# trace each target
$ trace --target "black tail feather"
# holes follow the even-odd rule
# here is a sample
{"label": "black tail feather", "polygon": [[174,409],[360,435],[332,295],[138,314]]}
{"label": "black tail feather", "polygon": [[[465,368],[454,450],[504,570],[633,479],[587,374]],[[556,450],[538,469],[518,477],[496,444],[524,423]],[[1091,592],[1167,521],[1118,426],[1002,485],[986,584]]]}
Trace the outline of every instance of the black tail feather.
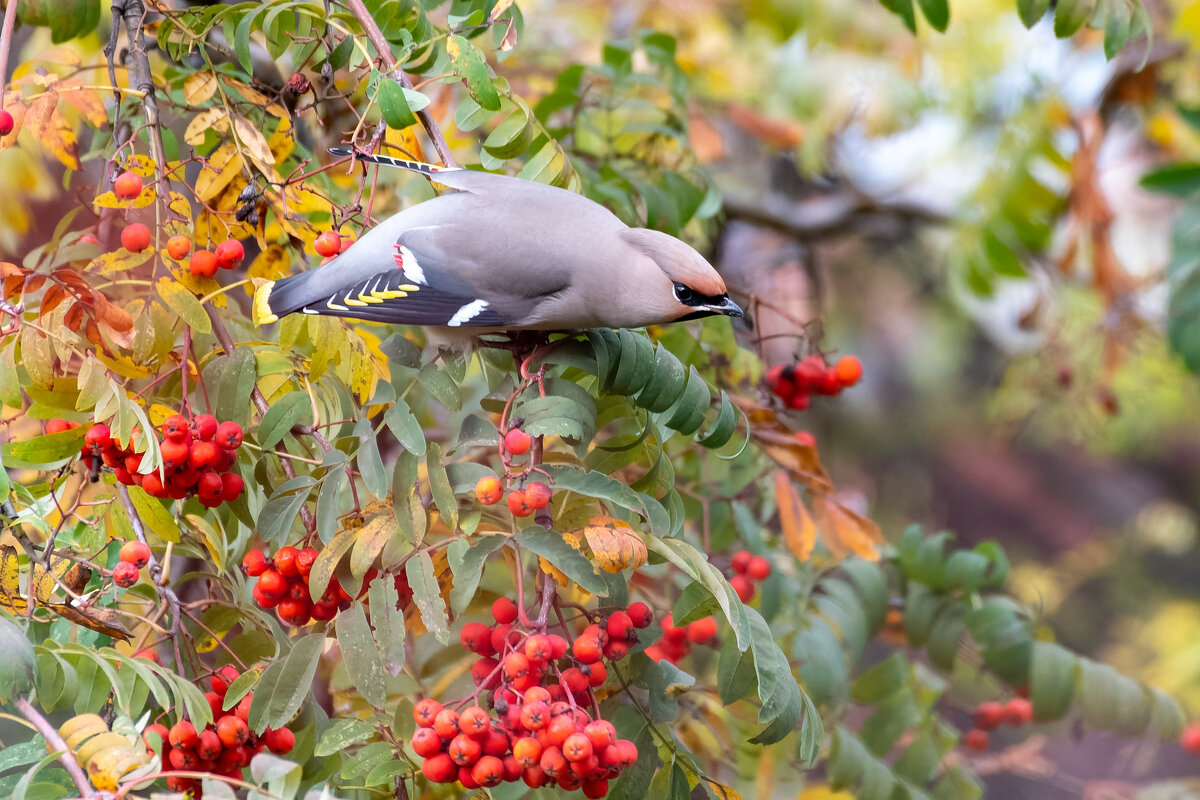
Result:
{"label": "black tail feather", "polygon": [[333,147],[328,149],[331,154],[341,156],[354,156],[356,160],[415,171],[427,175],[433,175],[448,168],[441,167],[421,162],[355,151],[350,148],[340,147]]}

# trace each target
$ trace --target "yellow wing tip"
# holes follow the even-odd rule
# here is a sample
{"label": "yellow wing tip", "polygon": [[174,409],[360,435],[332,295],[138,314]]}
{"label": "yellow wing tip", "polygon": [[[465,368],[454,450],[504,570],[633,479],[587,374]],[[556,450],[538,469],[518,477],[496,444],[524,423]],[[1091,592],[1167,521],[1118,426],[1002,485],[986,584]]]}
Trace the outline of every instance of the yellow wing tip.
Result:
{"label": "yellow wing tip", "polygon": [[275,281],[267,281],[260,279],[254,279],[255,290],[252,308],[252,321],[258,327],[278,321],[278,316],[271,311],[269,304],[270,297]]}

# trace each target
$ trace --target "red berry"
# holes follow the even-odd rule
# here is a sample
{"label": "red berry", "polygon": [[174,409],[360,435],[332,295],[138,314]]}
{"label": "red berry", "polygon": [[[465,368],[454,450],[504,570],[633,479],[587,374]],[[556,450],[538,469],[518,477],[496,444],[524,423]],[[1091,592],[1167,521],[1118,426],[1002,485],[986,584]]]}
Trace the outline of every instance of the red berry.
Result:
{"label": "red berry", "polygon": [[135,173],[127,171],[120,174],[115,180],[113,186],[114,193],[119,199],[130,200],[135,198],[142,193],[143,185],[141,177]]}
{"label": "red berry", "polygon": [[235,473],[227,472],[221,475],[222,487],[221,485],[220,500],[223,502],[230,502],[237,499],[242,493],[244,486],[244,482],[241,476]]}
{"label": "red berry", "polygon": [[121,561],[113,568],[113,579],[115,584],[122,588],[128,588],[134,585],[138,581],[140,574],[138,567],[125,561]]}
{"label": "red berry", "polygon": [[422,773],[427,780],[436,783],[450,783],[458,776],[458,768],[448,754],[440,753],[424,760],[421,769]]}
{"label": "red berry", "polygon": [[589,798],[602,798],[608,793],[609,787],[609,782],[607,778],[594,777],[584,779],[581,788],[584,797]]}
{"label": "red berry", "polygon": [[125,543],[120,549],[119,556],[120,561],[131,564],[138,568],[144,567],[148,564],[152,554],[148,545],[136,540]]}
{"label": "red berry", "polygon": [[266,569],[266,557],[262,550],[249,550],[243,558],[242,566],[242,570],[244,574],[250,577],[256,577],[261,576]]}
{"label": "red berry", "polygon": [[193,418],[189,423],[189,430],[194,439],[201,441],[211,441],[215,435],[218,428],[218,422],[214,416],[207,414],[201,414]]}
{"label": "red berry", "polygon": [[181,260],[191,251],[191,241],[185,236],[172,236],[167,242],[166,248],[169,256],[176,260]]}
{"label": "red berry", "polygon": [[168,470],[173,470],[186,465],[187,463],[190,451],[189,446],[183,442],[172,441],[168,439],[162,442],[160,449],[164,465]]}
{"label": "red berry", "polygon": [[216,259],[221,269],[234,269],[242,264],[244,257],[244,248],[241,242],[235,239],[228,239],[217,246],[215,253]]}
{"label": "red berry", "polygon": [[526,503],[535,510],[539,510],[544,509],[548,506],[552,496],[552,492],[549,486],[545,482],[535,481],[527,485],[524,490]]}
{"label": "red berry", "polygon": [[341,236],[335,231],[325,231],[319,235],[315,241],[314,246],[316,253],[324,257],[331,257],[338,254],[341,248]]}
{"label": "red berry", "polygon": [[270,596],[282,597],[286,591],[287,587],[287,580],[274,569],[267,569],[260,577],[257,586],[263,594]]}
{"label": "red berry", "polygon": [[72,428],[72,424],[62,419],[52,419],[47,421],[45,428],[45,433],[48,434],[60,433]]}
{"label": "red berry", "polygon": [[223,698],[227,691],[230,684],[241,675],[236,668],[231,665],[225,665],[210,677],[210,685],[214,693]]}
{"label": "red berry", "polygon": [[841,386],[846,387],[852,386],[857,383],[861,377],[863,372],[863,368],[859,359],[852,355],[846,355],[839,359],[834,368],[834,373],[837,380]]}
{"label": "red berry", "polygon": [[531,731],[537,731],[549,724],[551,717],[550,707],[545,701],[536,701],[534,702],[526,702],[522,707],[520,713],[520,719],[522,726]]}
{"label": "red berry", "polygon": [[194,727],[191,722],[182,719],[169,729],[168,740],[173,748],[177,748],[190,749],[194,748],[198,741],[198,735]]}
{"label": "red berry", "polygon": [[190,258],[188,267],[190,274],[196,277],[210,279],[214,277],[217,273],[219,265],[216,255],[213,252],[206,249],[199,249]]}
{"label": "red berry", "polygon": [[561,659],[567,652],[569,648],[569,644],[565,638],[556,634],[547,634],[551,644],[551,660]]}
{"label": "red berry", "polygon": [[605,623],[605,630],[610,639],[615,640],[627,640],[633,627],[633,622],[631,617],[625,611],[617,611],[610,615]]}
{"label": "red berry", "polygon": [[605,747],[615,744],[617,740],[615,727],[608,720],[597,720],[585,725],[584,733],[592,743],[594,752],[602,752]]}
{"label": "red berry", "polygon": [[104,424],[96,424],[91,427],[85,435],[84,440],[85,445],[97,451],[108,447],[112,444],[111,433],[109,426]]}
{"label": "red berry", "polygon": [[151,240],[151,235],[149,229],[143,223],[134,223],[127,226],[122,230],[120,239],[123,248],[131,252],[139,252],[150,246]]}
{"label": "red berry", "polygon": [[730,585],[743,603],[749,603],[754,597],[756,593],[755,585],[744,575],[736,575],[729,580]]}
{"label": "red berry", "polygon": [[754,556],[750,561],[747,567],[746,576],[752,580],[757,581],[762,581],[769,577],[771,573],[771,566],[769,561],[765,558],[761,556]]}
{"label": "red berry", "polygon": [[487,712],[479,706],[473,706],[466,709],[459,715],[458,726],[461,733],[477,738],[488,733],[491,727],[491,721]]}
{"label": "red berry", "polygon": [[500,679],[497,669],[499,662],[494,658],[481,658],[472,666],[472,677],[476,685],[489,689],[494,688],[498,683]]}
{"label": "red berry", "polygon": [[995,730],[1004,721],[1005,715],[1004,706],[996,702],[988,701],[980,704],[973,717],[975,727],[985,732]]}
{"label": "red berry", "polygon": [[569,769],[567,760],[563,755],[557,744],[553,746],[544,748],[539,762],[539,766],[546,775],[554,779]]}
{"label": "red berry", "polygon": [[1032,705],[1029,700],[1021,697],[1014,697],[1006,703],[1003,710],[1004,718],[1004,723],[1013,727],[1020,727],[1030,722],[1032,718]]}
{"label": "red berry", "polygon": [[484,505],[493,505],[499,502],[503,495],[503,488],[500,481],[494,477],[489,476],[480,479],[475,486],[475,493],[479,502]]}
{"label": "red berry", "polygon": [[629,605],[626,612],[630,618],[632,623],[635,628],[642,629],[649,627],[653,621],[653,614],[647,605],[643,602],[638,601]]}
{"label": "red berry", "polygon": [[447,749],[448,753],[457,766],[469,766],[475,763],[482,753],[481,744],[474,738],[465,734],[459,733],[453,737]]}
{"label": "red berry", "polygon": [[528,674],[531,666],[529,658],[522,652],[513,651],[507,655],[504,662],[504,673],[511,679],[515,679],[523,677]]}
{"label": "red berry", "polygon": [[260,584],[256,584],[252,590],[252,596],[256,604],[263,609],[272,609],[276,607],[282,599],[282,595],[270,594],[263,592]]}
{"label": "red berry", "polygon": [[750,563],[753,557],[747,550],[739,550],[732,556],[730,565],[735,573],[741,575],[746,574]]}
{"label": "red berry", "polygon": [[534,634],[527,638],[524,645],[524,652],[529,661],[535,663],[545,662],[550,660],[552,656],[552,645],[549,637],[541,634]]}
{"label": "red berry", "polygon": [[191,435],[187,419],[182,414],[175,414],[168,417],[161,426],[161,428],[164,438],[173,442],[186,442]]}
{"label": "red berry", "polygon": [[278,550],[273,558],[276,571],[286,578],[296,577],[298,574],[296,563],[296,558],[297,552],[295,548],[289,545],[285,545]]}
{"label": "red berry", "polygon": [[413,715],[415,723],[421,727],[432,728],[437,715],[443,710],[442,704],[435,700],[427,698],[419,701],[414,705]]}
{"label": "red berry", "polygon": [[687,626],[687,637],[688,641],[694,644],[701,644],[709,642],[716,636],[717,630],[717,625],[715,619],[710,616],[695,621]]}
{"label": "red berry", "polygon": [[979,729],[973,729],[964,734],[964,744],[969,749],[979,751],[983,751],[988,748],[989,740],[989,736],[986,731]]}
{"label": "red berry", "polygon": [[564,688],[574,694],[585,692],[589,685],[588,676],[583,673],[579,668],[572,667],[562,672],[561,681]]}
{"label": "red berry", "polygon": [[504,448],[510,455],[522,455],[528,452],[532,441],[531,437],[522,430],[514,428],[506,433],[504,440]]}
{"label": "red berry", "polygon": [[[215,468],[220,458],[220,448],[214,443],[210,441],[198,441],[191,444],[187,463],[194,469],[203,470]],[[219,485],[216,492],[219,497],[220,490]]]}
{"label": "red berry", "polygon": [[253,692],[249,692],[242,699],[237,706],[234,712],[236,716],[244,721],[248,721],[248,717],[253,698]]}
{"label": "red berry", "polygon": [[[607,679],[607,669],[602,662],[581,666],[580,671],[584,673],[588,682],[588,685],[594,688],[603,684]],[[620,660],[627,652],[627,647],[624,652],[617,653],[615,650],[611,660]]]}
{"label": "red berry", "polygon": [[514,516],[521,517],[526,517],[534,513],[534,508],[529,504],[523,491],[519,490],[515,490],[509,494],[508,501],[508,506],[510,511]]}
{"label": "red berry", "polygon": [[498,785],[504,780],[504,769],[502,759],[489,755],[484,755],[476,762],[472,770],[472,776],[475,782],[484,787],[493,787]]}
{"label": "red berry", "polygon": [[[223,485],[221,476],[213,472],[205,472],[200,477],[197,484],[197,492],[202,502],[205,501],[219,502]],[[211,444],[209,443],[196,443],[198,445]]]}
{"label": "red berry", "polygon": [[217,720],[216,730],[221,742],[227,747],[231,748],[239,746],[245,743],[249,735],[249,730],[246,722],[232,714],[228,714]]}
{"label": "red berry", "polygon": [[218,425],[214,440],[221,448],[232,451],[238,449],[243,441],[243,432],[241,426],[235,422],[227,421]]}
{"label": "red berry", "polygon": [[423,758],[427,758],[435,755],[441,752],[442,742],[440,737],[430,728],[421,727],[416,729],[412,737],[411,742],[414,752]]}
{"label": "red berry", "polygon": [[479,622],[469,622],[464,625],[460,634],[460,641],[463,646],[475,654],[486,657],[493,655],[495,651],[491,645],[491,628]]}
{"label": "red berry", "polygon": [[280,728],[271,730],[266,734],[264,738],[267,748],[273,753],[280,755],[289,753],[295,747],[295,735],[289,728]]}
{"label": "red berry", "polygon": [[0,110],[0,137],[6,136],[10,134],[14,127],[14,119],[11,113],[6,110]]}
{"label": "red berry", "polygon": [[451,739],[459,734],[458,721],[458,714],[454,710],[444,708],[435,715],[432,728],[442,739]]}
{"label": "red berry", "polygon": [[1181,736],[1180,743],[1182,749],[1187,753],[1191,755],[1200,755],[1200,723],[1192,723],[1185,728]]}
{"label": "red berry", "polygon": [[592,756],[593,752],[593,747],[589,738],[582,733],[576,732],[567,737],[562,744],[561,749],[564,756],[568,761],[576,762],[586,760]]}
{"label": "red berry", "polygon": [[295,626],[304,626],[310,621],[312,605],[306,596],[301,599],[286,598],[280,601],[277,608],[277,613],[282,621]]}
{"label": "red berry", "polygon": [[505,597],[499,597],[492,605],[491,611],[494,619],[498,624],[511,624],[517,620],[518,616],[518,609],[516,604],[511,598]]}
{"label": "red berry", "polygon": [[523,767],[527,769],[538,765],[542,751],[542,747],[536,738],[527,736],[517,739],[512,746],[512,751],[513,755]]}

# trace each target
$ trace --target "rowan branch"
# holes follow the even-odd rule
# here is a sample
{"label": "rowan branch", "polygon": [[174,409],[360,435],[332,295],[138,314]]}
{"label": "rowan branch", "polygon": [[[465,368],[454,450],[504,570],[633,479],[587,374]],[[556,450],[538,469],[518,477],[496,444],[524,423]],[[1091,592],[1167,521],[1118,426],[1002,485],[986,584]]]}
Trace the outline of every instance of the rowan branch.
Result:
{"label": "rowan branch", "polygon": [[7,69],[16,17],[16,8],[18,4],[16,0],[12,0],[6,5],[2,28],[0,28],[0,108],[3,108],[3,97],[7,83]]}
{"label": "rowan branch", "polygon": [[[387,41],[362,0],[347,0],[347,4],[362,26],[366,34],[393,78],[402,88],[413,89],[413,84],[404,71],[396,62]],[[431,141],[443,165],[447,167],[458,167],[443,134],[427,108],[415,112]]]}
{"label": "rowan branch", "polygon": [[[52,748],[59,753],[59,758],[83,798],[95,797],[97,793],[64,741],[52,725],[25,698],[18,698],[14,704],[21,713],[37,730]],[[17,0],[12,0],[10,7],[15,7]]]}

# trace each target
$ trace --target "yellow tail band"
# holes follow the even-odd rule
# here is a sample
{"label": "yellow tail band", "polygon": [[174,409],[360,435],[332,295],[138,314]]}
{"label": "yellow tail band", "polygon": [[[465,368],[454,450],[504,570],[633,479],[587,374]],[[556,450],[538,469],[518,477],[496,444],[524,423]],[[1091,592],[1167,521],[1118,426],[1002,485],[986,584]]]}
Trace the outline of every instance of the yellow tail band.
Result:
{"label": "yellow tail band", "polygon": [[275,282],[255,279],[255,290],[252,307],[252,321],[257,327],[278,321],[278,316],[271,311],[269,304],[270,296]]}

